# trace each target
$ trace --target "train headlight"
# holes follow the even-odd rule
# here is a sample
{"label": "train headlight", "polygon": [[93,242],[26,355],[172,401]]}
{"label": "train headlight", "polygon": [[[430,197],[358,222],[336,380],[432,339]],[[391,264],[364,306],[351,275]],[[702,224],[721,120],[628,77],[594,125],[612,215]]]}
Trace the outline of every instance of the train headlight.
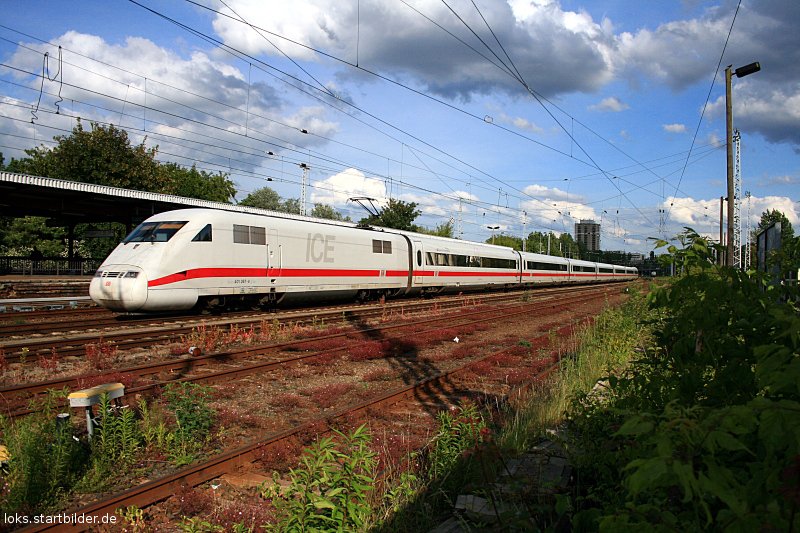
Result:
{"label": "train headlight", "polygon": [[127,271],[124,275],[123,277],[126,278],[137,278],[139,274],[139,272],[137,271]]}

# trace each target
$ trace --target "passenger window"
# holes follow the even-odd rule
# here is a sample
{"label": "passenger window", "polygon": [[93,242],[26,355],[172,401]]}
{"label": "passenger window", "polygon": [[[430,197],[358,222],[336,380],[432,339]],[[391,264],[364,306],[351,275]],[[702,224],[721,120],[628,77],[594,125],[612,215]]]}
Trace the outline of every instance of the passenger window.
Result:
{"label": "passenger window", "polygon": [[266,233],[264,227],[254,227],[250,226],[250,243],[258,245],[266,245]]}
{"label": "passenger window", "polygon": [[249,244],[250,240],[249,241],[250,234],[249,230],[249,226],[233,224],[233,237],[234,243]]}
{"label": "passenger window", "polygon": [[197,242],[212,242],[212,228],[211,224],[208,224],[191,240]]}

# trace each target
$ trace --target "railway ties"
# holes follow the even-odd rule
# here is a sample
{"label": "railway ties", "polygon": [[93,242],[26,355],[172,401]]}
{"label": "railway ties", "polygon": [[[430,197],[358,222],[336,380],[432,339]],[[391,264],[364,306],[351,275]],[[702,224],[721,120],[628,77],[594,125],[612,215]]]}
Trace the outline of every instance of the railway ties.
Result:
{"label": "railway ties", "polygon": [[[371,343],[377,335],[385,342],[403,343],[403,338],[434,333],[442,328],[436,324],[444,322],[449,329],[468,326],[482,325],[498,317],[507,318],[517,315],[528,315],[533,312],[549,312],[556,307],[550,300],[518,304],[511,308],[464,310],[456,316],[430,316],[420,320],[373,327],[362,326],[358,329],[345,331],[331,335],[326,335],[258,346],[250,346],[193,357],[184,356],[135,366],[114,368],[116,372],[121,372],[133,379],[131,393],[149,393],[169,382],[184,381],[211,384],[227,381],[282,365],[292,364],[355,349],[354,343]],[[32,397],[54,389],[78,387],[80,383],[80,378],[65,377],[60,379],[0,388],[0,394],[5,402],[5,410],[13,416],[20,416],[30,412],[19,405]],[[329,344],[337,339],[347,339],[349,343],[337,348],[319,352],[314,347],[325,343]],[[312,349],[310,353],[292,357],[276,355],[288,351]],[[579,302],[585,297],[581,295],[559,300],[558,307],[570,301]],[[405,330],[409,332],[393,336],[392,330]],[[216,366],[219,370],[202,370],[209,366]],[[151,378],[149,383],[145,382],[146,378]]]}
{"label": "railway ties", "polygon": [[[182,484],[193,486],[218,478],[238,468],[251,468],[252,462],[271,446],[280,447],[288,440],[326,430],[332,425],[342,428],[371,418],[378,426],[408,419],[412,424],[420,425],[423,420],[431,420],[434,413],[445,405],[452,405],[469,394],[489,394],[487,387],[476,387],[474,380],[475,371],[471,370],[475,365],[486,364],[493,357],[502,356],[502,350],[493,350],[488,355],[484,354],[463,365],[462,361],[448,360],[457,367],[447,368],[437,363],[441,370],[419,378],[404,386],[389,385],[374,387],[370,398],[355,403],[351,396],[346,405],[324,409],[323,416],[307,417],[300,423],[291,427],[275,428],[264,438],[225,452],[205,462],[192,466],[160,479],[115,495],[110,499],[74,511],[78,513],[97,514],[114,513],[117,508],[133,505],[142,508],[169,497]],[[534,313],[544,313],[543,308],[552,309],[556,302],[547,301],[506,307],[505,314],[493,314],[493,321],[507,324],[516,320],[520,323],[533,323],[523,318]],[[478,321],[489,316],[487,309],[475,310],[475,316],[465,317],[459,315],[431,317],[446,325],[458,328],[461,319]],[[374,333],[390,341],[389,328],[394,328],[399,338],[408,337],[411,333],[398,331],[403,325],[386,325],[385,333]],[[303,354],[308,362],[313,357],[325,356],[325,351],[317,354]],[[546,331],[539,334],[542,339],[559,336]],[[461,343],[470,344],[470,335],[463,335]],[[428,330],[435,330],[437,325],[425,318],[429,325]],[[260,393],[263,398],[270,398],[266,388]],[[262,371],[248,374],[254,376],[265,376]],[[327,364],[330,374],[337,365]],[[445,345],[453,348],[457,344],[444,341]],[[595,297],[600,300],[605,296],[603,291]],[[381,414],[385,419],[384,423],[378,420]],[[422,336],[424,328],[415,336]],[[247,391],[242,389],[241,394],[248,395]],[[308,342],[308,338],[295,342]],[[574,301],[585,301],[583,297]]]}
{"label": "railway ties", "polygon": [[[466,364],[425,377],[407,385],[384,390],[363,401],[328,409],[322,416],[313,416],[294,426],[277,429],[261,439],[255,440],[215,456],[206,461],[183,469],[164,477],[127,490],[74,511],[78,513],[99,516],[113,513],[118,509],[133,505],[143,508],[169,498],[182,485],[195,486],[224,476],[228,473],[242,468],[251,469],[254,461],[270,448],[281,448],[287,441],[301,439],[305,436],[327,432],[332,427],[342,428],[351,427],[373,419],[373,425],[380,426],[390,419],[395,430],[406,419],[412,424],[420,425],[422,418],[432,419],[432,411],[446,405],[455,405],[461,400],[477,394],[488,394],[487,390],[478,390],[471,384],[469,376],[475,366],[508,354],[513,347],[493,351],[473,360]],[[550,354],[547,361],[543,361],[539,375],[552,371],[559,364]],[[544,332],[530,341],[536,343],[554,337],[550,332]],[[381,413],[380,421],[374,418],[375,413]],[[566,335],[566,331],[562,331],[557,337]],[[569,323],[582,321],[580,317]],[[48,529],[43,526],[36,531]],[[493,394],[504,394],[501,390]],[[408,416],[414,412],[418,416]]]}

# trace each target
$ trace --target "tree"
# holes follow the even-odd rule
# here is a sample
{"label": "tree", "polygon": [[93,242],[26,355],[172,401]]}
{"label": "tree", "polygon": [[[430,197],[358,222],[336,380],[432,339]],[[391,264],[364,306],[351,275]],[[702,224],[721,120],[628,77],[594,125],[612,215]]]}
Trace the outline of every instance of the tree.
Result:
{"label": "tree", "polygon": [[773,251],[771,255],[767,258],[767,265],[778,267],[780,279],[786,279],[795,276],[800,265],[800,237],[795,238],[793,228],[787,217],[781,212],[777,210],[772,210],[762,213],[761,219],[755,231],[756,235],[769,227],[776,222],[781,223],[781,245],[779,249]]}
{"label": "tree", "polygon": [[[517,250],[521,250],[522,246],[522,239],[517,237],[506,235],[500,234],[494,236],[493,244],[500,246],[505,246]],[[490,236],[485,242],[488,244],[492,244],[492,239]]]}
{"label": "tree", "polygon": [[756,235],[769,227],[774,223],[779,222],[781,225],[781,240],[787,242],[791,240],[794,236],[794,231],[792,226],[787,217],[781,212],[775,209],[763,212],[760,220],[755,232]]}
{"label": "tree", "polygon": [[0,254],[5,255],[28,257],[35,249],[46,257],[59,257],[65,252],[64,240],[67,231],[60,227],[51,227],[46,224],[47,219],[42,217],[23,217],[19,218],[4,218],[0,226]]}
{"label": "tree", "polygon": [[436,236],[449,238],[453,238],[454,236],[453,224],[452,220],[448,220],[448,221],[438,224],[433,230],[421,227],[417,227],[417,231],[424,234]]}
{"label": "tree", "polygon": [[401,200],[389,199],[388,205],[377,216],[373,215],[361,219],[358,224],[365,225],[372,225],[408,231],[418,231],[419,228],[412,222],[422,213],[416,209],[418,204],[411,202],[405,202]]}
{"label": "tree", "polygon": [[280,211],[282,204],[280,195],[270,187],[265,186],[252,192],[240,202],[238,205],[262,209]]}
{"label": "tree", "polygon": [[284,212],[294,214],[301,214],[301,207],[299,199],[293,198],[289,198],[284,201],[278,210]]}
{"label": "tree", "polygon": [[189,170],[175,163],[170,162],[161,164],[159,170],[165,179],[167,188],[165,192],[178,196],[227,203],[231,203],[236,193],[234,183],[228,179],[228,175],[221,172],[214,174],[202,170],[198,170],[194,164]]}
{"label": "tree", "polygon": [[276,191],[269,187],[265,186],[252,192],[238,204],[238,205],[293,214],[300,214],[300,203],[299,199],[290,198],[284,201]]}
{"label": "tree", "polygon": [[313,209],[310,214],[313,217],[332,220],[343,221],[350,221],[350,217],[343,217],[336,209],[331,206],[325,204],[315,203]]}
{"label": "tree", "polygon": [[[86,131],[79,119],[69,136],[56,136],[57,145],[53,148],[41,146],[25,151],[28,157],[20,160],[13,159],[7,164],[0,156],[0,168],[9,171],[72,181],[82,182],[224,202],[229,202],[236,193],[234,185],[224,173],[212,174],[194,168],[186,169],[174,163],[161,164],[155,160],[157,148],[147,149],[143,143],[132,147],[126,132],[111,125],[106,127],[92,122],[90,131]],[[60,256],[64,249],[63,238],[65,231],[47,227],[45,218],[26,217],[23,221],[6,223],[0,230],[0,243],[5,251],[17,255],[27,255],[26,250],[34,248],[48,256]],[[77,255],[104,258],[126,232],[123,225],[103,222],[99,227],[78,224],[75,229]],[[87,229],[110,229],[115,231],[117,237],[110,239],[94,239],[84,237]]]}
{"label": "tree", "polygon": [[[569,233],[562,233],[556,240],[557,242],[551,246],[551,255],[556,255],[573,258],[579,258],[581,254],[582,248],[573,238]],[[554,250],[558,248],[558,253]]]}
{"label": "tree", "polygon": [[70,136],[54,136],[58,144],[52,149],[42,146],[25,150],[29,157],[21,161],[19,171],[34,175],[79,182],[93,183],[123,188],[155,192],[163,192],[168,189],[168,176],[159,171],[159,164],[155,160],[157,148],[147,149],[143,142],[133,147],[125,130],[119,129],[112,125],[104,126],[92,122],[90,131],[85,131],[79,119]]}

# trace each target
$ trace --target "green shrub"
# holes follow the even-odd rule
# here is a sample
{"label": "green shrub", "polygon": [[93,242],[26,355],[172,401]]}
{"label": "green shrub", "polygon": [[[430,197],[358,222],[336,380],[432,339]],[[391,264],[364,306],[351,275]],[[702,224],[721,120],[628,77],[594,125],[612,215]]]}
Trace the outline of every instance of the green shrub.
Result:
{"label": "green shrub", "polygon": [[169,383],[165,389],[163,395],[170,410],[174,413],[177,426],[176,433],[180,439],[203,439],[208,436],[215,419],[214,412],[209,406],[211,389],[209,387],[189,382]]}
{"label": "green shrub", "polygon": [[56,422],[56,400],[64,394],[60,392],[48,395],[39,405],[33,407],[34,413],[15,422],[0,416],[0,427],[10,457],[7,469],[1,476],[4,485],[0,502],[3,512],[29,514],[46,512],[55,509],[80,476],[87,463],[87,453],[85,448],[73,438],[71,424]]}
{"label": "green shrub", "polygon": [[375,453],[370,450],[371,437],[366,427],[362,425],[349,436],[334,430],[334,436],[320,439],[303,453],[300,466],[289,473],[289,485],[284,488],[279,484],[280,476],[276,473],[272,484],[264,483],[260,490],[262,496],[270,501],[276,510],[276,523],[270,526],[270,530],[283,532],[296,531],[365,531],[372,512],[368,498],[375,484]]}
{"label": "green shrub", "polygon": [[684,249],[669,249],[682,276],[670,285],[652,292],[649,304],[664,317],[658,325],[657,346],[633,364],[624,375],[608,377],[610,391],[601,401],[587,396],[577,401],[573,419],[573,433],[580,436],[574,446],[583,453],[573,456],[580,482],[574,528],[610,531],[641,529],[703,531],[797,530],[800,518],[800,490],[797,481],[800,445],[800,318],[794,306],[780,302],[758,277],[714,265],[707,241],[692,231],[686,231]]}

